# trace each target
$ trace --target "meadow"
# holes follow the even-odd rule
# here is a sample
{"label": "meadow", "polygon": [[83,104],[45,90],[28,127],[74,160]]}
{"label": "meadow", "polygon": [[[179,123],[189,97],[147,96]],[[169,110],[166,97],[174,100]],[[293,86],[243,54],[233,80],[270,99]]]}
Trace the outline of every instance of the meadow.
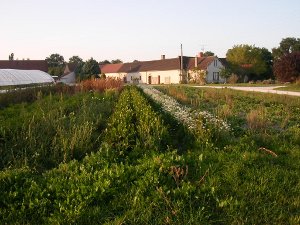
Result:
{"label": "meadow", "polygon": [[5,104],[0,111],[1,128],[0,133],[1,161],[0,184],[0,224],[300,224],[300,197],[299,167],[300,153],[300,98],[267,94],[247,93],[231,90],[202,89],[183,86],[161,86],[154,88],[147,86],[127,86],[123,88],[119,85],[97,84],[87,82],[75,90],[48,92],[37,91],[38,95],[27,102],[21,100],[12,104]]}

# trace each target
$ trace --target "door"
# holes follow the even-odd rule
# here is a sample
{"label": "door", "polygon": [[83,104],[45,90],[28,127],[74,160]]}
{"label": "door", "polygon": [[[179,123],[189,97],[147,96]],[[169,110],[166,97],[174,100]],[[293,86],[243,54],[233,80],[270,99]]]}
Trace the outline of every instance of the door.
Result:
{"label": "door", "polygon": [[151,84],[151,76],[148,76],[148,84]]}

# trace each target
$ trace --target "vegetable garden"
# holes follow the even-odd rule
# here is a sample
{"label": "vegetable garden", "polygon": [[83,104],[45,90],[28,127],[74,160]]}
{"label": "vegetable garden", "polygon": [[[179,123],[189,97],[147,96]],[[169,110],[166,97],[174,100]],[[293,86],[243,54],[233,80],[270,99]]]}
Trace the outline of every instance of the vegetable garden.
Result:
{"label": "vegetable garden", "polygon": [[299,180],[300,136],[299,118],[300,114],[300,98],[252,93],[248,94],[230,90],[209,90],[178,86],[162,86],[155,88],[147,86],[129,86],[113,89],[110,84],[98,91],[99,86],[87,83],[76,91],[39,92],[38,96],[31,101],[4,106],[0,111],[0,152],[1,156],[0,189],[0,224],[300,224],[300,184]]}

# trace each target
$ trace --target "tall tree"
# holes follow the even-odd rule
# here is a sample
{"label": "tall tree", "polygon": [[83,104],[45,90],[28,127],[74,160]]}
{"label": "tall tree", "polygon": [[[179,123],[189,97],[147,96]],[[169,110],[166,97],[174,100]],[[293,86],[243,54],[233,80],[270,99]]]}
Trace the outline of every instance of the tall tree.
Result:
{"label": "tall tree", "polygon": [[83,59],[78,56],[73,56],[69,58],[69,63],[75,64],[76,66],[75,73],[77,77],[82,77],[84,63]]}
{"label": "tall tree", "polygon": [[274,65],[274,73],[277,79],[283,82],[291,82],[295,81],[300,78],[300,51],[296,51],[282,56],[278,59],[275,60]]}
{"label": "tall tree", "polygon": [[59,54],[55,53],[56,54],[51,54],[50,56],[45,59],[47,61],[48,65],[48,67],[61,67],[65,65],[64,57]]}
{"label": "tall tree", "polygon": [[83,64],[83,59],[78,56],[73,56],[69,58],[69,63],[74,63],[72,64],[78,65]]}
{"label": "tall tree", "polygon": [[300,38],[288,37],[287,38],[283,38],[278,48],[273,48],[272,51],[273,56],[275,60],[280,58],[285,55],[298,51],[300,51]]}
{"label": "tall tree", "polygon": [[46,58],[46,61],[48,65],[48,73],[55,76],[59,76],[63,75],[64,67],[65,64],[64,57],[56,53],[55,54],[51,54],[50,56]]}
{"label": "tall tree", "polygon": [[98,62],[92,58],[88,60],[87,60],[84,65],[82,70],[83,78],[83,79],[90,78],[93,76],[94,76],[98,77],[100,73],[100,68]]}
{"label": "tall tree", "polygon": [[268,68],[272,64],[272,60],[269,58],[270,54],[267,49],[263,48],[259,48],[252,45],[235,45],[233,48],[228,50],[226,56],[228,62],[231,69],[233,73],[237,74],[241,77],[246,77],[246,76],[250,79],[263,79],[270,78],[271,74],[267,74]]}

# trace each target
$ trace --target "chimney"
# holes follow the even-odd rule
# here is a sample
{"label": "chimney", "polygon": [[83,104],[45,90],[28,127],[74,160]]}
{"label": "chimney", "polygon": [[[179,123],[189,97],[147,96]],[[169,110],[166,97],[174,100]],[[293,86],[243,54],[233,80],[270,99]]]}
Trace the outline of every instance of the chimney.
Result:
{"label": "chimney", "polygon": [[195,59],[195,69],[198,65],[198,56],[196,54]]}
{"label": "chimney", "polygon": [[165,60],[165,55],[161,55],[161,60]]}
{"label": "chimney", "polygon": [[203,52],[199,52],[198,54],[198,58],[199,56],[200,58],[204,56],[204,53]]}

